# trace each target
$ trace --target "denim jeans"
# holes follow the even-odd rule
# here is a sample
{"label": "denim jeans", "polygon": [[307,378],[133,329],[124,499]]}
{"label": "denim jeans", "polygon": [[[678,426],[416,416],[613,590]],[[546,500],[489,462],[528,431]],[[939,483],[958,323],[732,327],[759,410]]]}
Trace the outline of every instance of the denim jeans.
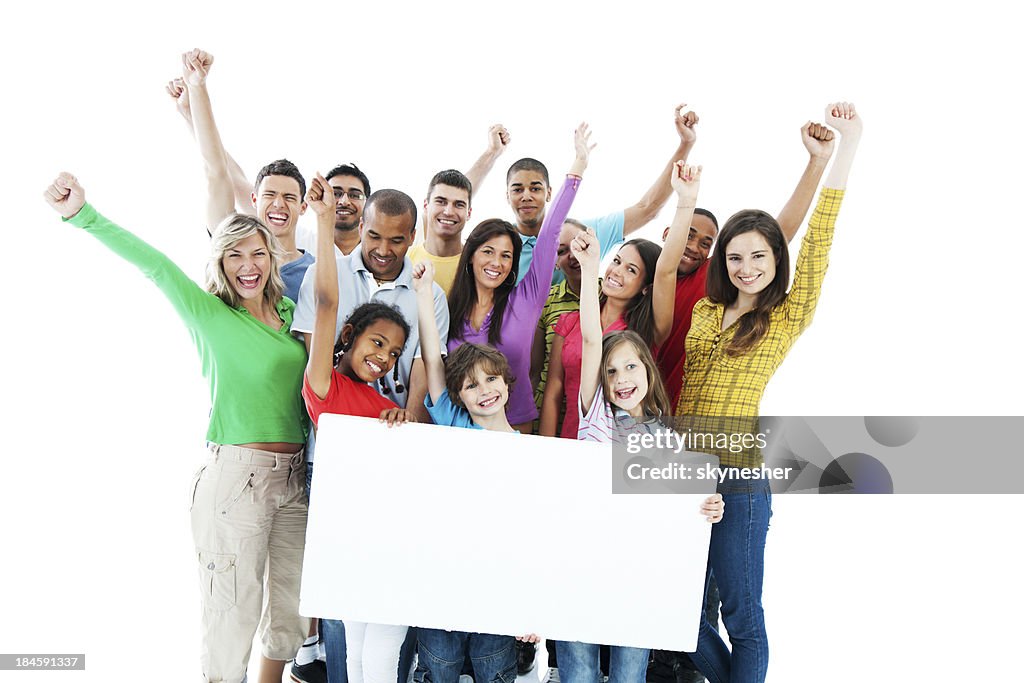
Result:
{"label": "denim jeans", "polygon": [[710,544],[708,578],[713,574],[721,595],[721,615],[732,646],[731,652],[709,622],[706,615],[702,615],[697,652],[690,654],[692,660],[711,683],[725,683],[732,681],[747,683],[760,683],[765,681],[769,652],[763,610],[761,603],[764,566],[764,550],[771,512],[771,493],[767,483],[750,486],[746,491],[721,490],[725,503],[725,511],[722,521],[713,525]]}
{"label": "denim jeans", "polygon": [[467,652],[472,663],[475,683],[514,683],[517,676],[515,638],[511,636],[472,633],[423,628],[418,628],[418,643],[419,665],[416,669],[415,683],[457,683]]}
{"label": "denim jeans", "polygon": [[[600,657],[600,645],[575,642],[558,641],[556,646],[559,676],[561,683],[600,683],[601,678]],[[610,646],[609,683],[644,683],[649,657],[649,649],[628,647]]]}
{"label": "denim jeans", "polygon": [[343,620],[321,619],[320,623],[325,652],[328,677],[328,683],[348,683],[346,640]]}

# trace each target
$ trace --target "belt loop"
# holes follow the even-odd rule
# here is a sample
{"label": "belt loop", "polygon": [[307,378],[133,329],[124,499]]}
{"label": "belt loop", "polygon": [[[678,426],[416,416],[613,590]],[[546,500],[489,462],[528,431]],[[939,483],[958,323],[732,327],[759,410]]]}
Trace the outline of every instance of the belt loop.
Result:
{"label": "belt loop", "polygon": [[218,463],[220,458],[219,453],[222,445],[215,443],[210,443],[209,448],[214,463]]}
{"label": "belt loop", "polygon": [[274,453],[275,459],[275,464],[271,471],[275,472],[279,470],[281,463],[281,455],[283,454]]}

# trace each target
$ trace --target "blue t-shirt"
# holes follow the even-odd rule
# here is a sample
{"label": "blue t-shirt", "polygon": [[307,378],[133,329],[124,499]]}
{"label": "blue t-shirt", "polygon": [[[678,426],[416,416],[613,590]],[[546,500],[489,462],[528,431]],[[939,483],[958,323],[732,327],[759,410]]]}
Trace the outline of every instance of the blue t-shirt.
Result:
{"label": "blue t-shirt", "polygon": [[429,391],[425,397],[424,404],[434,424],[473,429],[483,429],[473,421],[468,411],[454,404],[451,400],[447,389],[445,389],[436,404],[432,403]]}
{"label": "blue t-shirt", "polygon": [[284,295],[294,302],[298,302],[299,290],[307,270],[315,261],[314,256],[309,252],[303,252],[299,258],[281,266],[280,272],[285,288]]}
{"label": "blue t-shirt", "polygon": [[[615,246],[623,241],[624,219],[624,211],[620,211],[598,218],[582,221],[583,224],[593,229],[600,245],[600,258],[603,260],[611,250]],[[523,242],[523,247],[520,258],[518,281],[522,281],[526,274],[532,261],[533,252],[537,239],[534,235],[529,237],[520,235]],[[564,280],[564,275],[556,268],[552,280],[552,285],[558,284]]]}

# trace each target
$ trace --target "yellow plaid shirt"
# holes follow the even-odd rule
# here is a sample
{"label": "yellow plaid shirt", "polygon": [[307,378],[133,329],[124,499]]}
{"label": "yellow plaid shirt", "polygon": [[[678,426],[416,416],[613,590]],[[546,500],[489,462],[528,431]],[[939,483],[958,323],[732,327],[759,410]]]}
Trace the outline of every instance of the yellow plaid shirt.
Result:
{"label": "yellow plaid shirt", "polygon": [[[677,410],[676,431],[709,432],[756,433],[760,401],[767,383],[781,364],[797,338],[811,322],[819,299],[833,237],[835,223],[844,192],[839,190],[823,188],[801,245],[790,290],[784,301],[770,312],[770,329],[754,348],[740,356],[729,356],[725,352],[737,329],[735,321],[728,329],[722,330],[724,306],[703,298],[694,307],[692,324],[686,339],[686,365],[683,391]],[[719,456],[724,467],[758,467],[763,461],[758,448],[734,452],[724,448],[699,449]]]}

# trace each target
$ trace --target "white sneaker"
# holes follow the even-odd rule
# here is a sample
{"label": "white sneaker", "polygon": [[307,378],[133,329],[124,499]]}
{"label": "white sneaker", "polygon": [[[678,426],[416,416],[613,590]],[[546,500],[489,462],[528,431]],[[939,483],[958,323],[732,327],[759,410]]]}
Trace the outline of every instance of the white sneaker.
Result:
{"label": "white sneaker", "polygon": [[541,683],[560,683],[559,673],[557,668],[548,668],[541,680]]}

